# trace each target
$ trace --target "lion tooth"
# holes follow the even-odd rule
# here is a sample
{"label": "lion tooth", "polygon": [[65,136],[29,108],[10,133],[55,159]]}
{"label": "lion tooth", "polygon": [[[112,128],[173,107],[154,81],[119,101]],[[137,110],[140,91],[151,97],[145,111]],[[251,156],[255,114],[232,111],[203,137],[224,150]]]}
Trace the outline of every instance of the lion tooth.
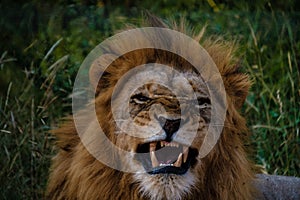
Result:
{"label": "lion tooth", "polygon": [[152,167],[156,167],[160,164],[159,163],[157,159],[154,151],[151,151],[150,154],[152,165]]}
{"label": "lion tooth", "polygon": [[182,161],[182,153],[180,153],[177,160],[174,164],[175,167],[181,167]]}
{"label": "lion tooth", "polygon": [[171,164],[160,163],[159,165],[160,167],[169,166],[173,166],[175,165]]}
{"label": "lion tooth", "polygon": [[178,148],[179,146],[179,144],[175,142],[171,142],[167,144],[169,145],[167,146],[176,147]]}
{"label": "lion tooth", "polygon": [[164,147],[165,143],[164,145],[164,141],[160,141],[161,148],[162,147]]}
{"label": "lion tooth", "polygon": [[151,144],[150,142],[150,152],[157,150],[156,149],[156,142],[152,142]]}
{"label": "lion tooth", "polygon": [[188,146],[183,146],[183,152],[189,151],[188,150],[189,147]]}
{"label": "lion tooth", "polygon": [[185,146],[183,148],[183,158],[184,164],[187,160],[189,151],[189,147]]}

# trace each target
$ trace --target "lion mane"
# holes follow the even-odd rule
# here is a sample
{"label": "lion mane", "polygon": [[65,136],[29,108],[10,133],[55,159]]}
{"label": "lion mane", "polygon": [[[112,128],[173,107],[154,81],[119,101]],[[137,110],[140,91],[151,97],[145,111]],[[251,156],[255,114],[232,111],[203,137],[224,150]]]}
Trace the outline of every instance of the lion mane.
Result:
{"label": "lion mane", "polygon": [[[198,34],[190,34],[184,22],[171,25],[172,29],[189,35],[201,44],[208,53],[216,65],[223,80],[226,93],[227,107],[223,130],[217,143],[209,154],[203,158],[199,158],[196,153],[189,169],[185,174],[134,174],[113,169],[100,162],[86,149],[81,140],[86,135],[93,134],[93,122],[83,124],[85,131],[83,136],[79,137],[73,118],[69,118],[63,122],[59,129],[52,130],[57,139],[58,154],[53,158],[46,195],[47,199],[181,199],[254,199],[256,192],[253,185],[254,176],[253,165],[249,160],[244,145],[249,136],[244,118],[240,115],[240,110],[244,102],[251,84],[247,75],[240,72],[239,61],[236,55],[236,48],[234,44],[215,37],[203,39],[203,30]],[[110,103],[114,87],[118,80],[127,72],[136,66],[152,62],[172,65],[178,68],[189,65],[184,59],[171,55],[167,52],[163,52],[152,49],[144,49],[130,52],[111,63],[99,82],[94,77],[99,71],[99,65],[104,64],[95,61],[90,71],[90,81],[96,88],[95,106],[98,120],[106,135],[114,144],[129,151],[136,148],[141,142],[134,138],[115,133],[115,124]],[[166,24],[156,17],[150,16],[147,20],[148,26],[168,28]],[[119,155],[113,155],[109,152],[101,152],[103,157],[113,159]],[[87,123],[89,118],[89,113],[82,110],[81,116]],[[93,149],[105,144],[95,142]],[[192,147],[199,150],[199,143],[195,142]],[[139,161],[127,160],[128,163],[133,165]],[[145,99],[140,99],[133,103],[138,104]],[[133,117],[138,113],[132,112]],[[123,45],[128,45],[125,40]]]}

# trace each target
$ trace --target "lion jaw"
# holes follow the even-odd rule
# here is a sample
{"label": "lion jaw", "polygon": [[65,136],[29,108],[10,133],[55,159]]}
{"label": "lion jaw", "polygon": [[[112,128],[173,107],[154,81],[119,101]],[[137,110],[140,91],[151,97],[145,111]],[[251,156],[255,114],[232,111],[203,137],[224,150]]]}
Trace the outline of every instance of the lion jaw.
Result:
{"label": "lion jaw", "polygon": [[139,190],[143,196],[150,198],[152,200],[166,199],[179,200],[183,198],[187,194],[191,192],[192,186],[196,184],[197,179],[190,168],[186,173],[182,175],[168,174],[160,174],[152,175],[145,173],[137,173],[133,175],[135,182],[139,183]]}

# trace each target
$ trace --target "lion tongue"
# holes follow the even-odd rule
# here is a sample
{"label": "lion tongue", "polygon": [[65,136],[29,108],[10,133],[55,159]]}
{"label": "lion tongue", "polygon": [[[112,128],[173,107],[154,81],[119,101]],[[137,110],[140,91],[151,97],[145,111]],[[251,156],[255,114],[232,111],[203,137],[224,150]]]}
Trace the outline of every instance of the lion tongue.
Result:
{"label": "lion tongue", "polygon": [[[175,156],[173,152],[173,155],[169,148],[168,151],[160,149],[159,151],[155,152],[156,148],[156,142],[152,142],[151,144],[150,142],[150,156],[153,169],[154,168],[160,166],[170,166],[181,167],[182,163],[185,163],[187,159],[188,153],[188,147],[183,147],[183,152],[179,153],[177,159],[173,157]],[[157,154],[159,156],[159,160],[157,156]]]}

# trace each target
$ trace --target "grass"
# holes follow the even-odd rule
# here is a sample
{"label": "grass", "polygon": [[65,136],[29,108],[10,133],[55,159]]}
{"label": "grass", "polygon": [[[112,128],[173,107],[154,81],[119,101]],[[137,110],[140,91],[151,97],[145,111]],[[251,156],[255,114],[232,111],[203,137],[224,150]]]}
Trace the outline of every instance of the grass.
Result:
{"label": "grass", "polygon": [[[69,97],[77,70],[87,53],[105,38],[121,27],[123,23],[133,23],[140,22],[140,9],[138,5],[132,7],[130,11],[124,11],[121,7],[110,7],[109,14],[100,6],[66,5],[55,8],[50,7],[46,16],[38,12],[40,21],[34,33],[27,22],[30,18],[33,7],[39,11],[40,8],[28,3],[22,7],[21,11],[25,16],[20,26],[20,31],[15,31],[16,28],[6,21],[8,14],[0,20],[0,27],[7,31],[1,35],[10,39],[1,38],[0,57],[0,177],[1,182],[0,191],[0,199],[38,199],[42,198],[46,183],[50,159],[54,155],[53,144],[54,138],[48,133],[49,129],[54,128],[61,117],[71,113],[71,101]],[[194,6],[185,5],[186,9],[165,0],[165,5],[158,3],[153,4],[151,11],[165,17],[180,18],[180,15],[185,15],[190,24],[198,30],[207,22],[207,35],[214,34],[222,34],[225,38],[240,40],[242,57],[241,62],[252,80],[253,85],[243,109],[250,129],[253,134],[251,142],[255,149],[254,162],[264,167],[265,171],[271,174],[291,175],[300,176],[300,139],[299,135],[300,121],[300,79],[299,62],[300,42],[299,14],[295,12],[267,10],[259,2],[258,9],[252,11],[252,7],[244,6],[244,11],[240,11],[241,4],[228,8],[226,4],[217,4],[218,9],[213,9],[205,2],[199,5],[201,11]],[[149,2],[145,1],[143,6],[148,7]]]}
{"label": "grass", "polygon": [[[299,110],[300,78],[299,63],[296,52],[299,52],[299,46],[292,30],[292,24],[285,16],[277,17],[273,15],[270,21],[270,25],[264,30],[266,37],[259,36],[259,30],[255,31],[253,25],[248,24],[251,34],[251,39],[249,39],[247,46],[251,46],[247,52],[247,57],[254,59],[256,62],[250,61],[246,62],[247,70],[251,77],[253,78],[254,86],[247,100],[247,105],[246,112],[251,120],[251,129],[254,134],[253,141],[257,150],[257,162],[264,166],[267,171],[272,174],[299,175],[300,152],[299,143],[300,142],[299,135],[300,115]],[[271,31],[276,31],[275,37],[270,35]],[[268,41],[278,41],[273,43],[268,43]]]}
{"label": "grass", "polygon": [[[1,120],[0,124],[1,144],[2,150],[0,154],[1,158],[1,168],[0,175],[2,183],[0,199],[28,199],[26,198],[39,199],[43,194],[49,165],[52,149],[50,142],[53,137],[48,132],[52,122],[57,122],[57,116],[56,112],[62,112],[56,108],[58,100],[52,90],[57,71],[65,66],[66,57],[64,57],[48,67],[47,76],[42,84],[38,86],[35,84],[38,74],[35,74],[33,67],[25,73],[21,88],[15,88],[13,80],[10,82],[7,90],[6,96],[0,99],[0,112]],[[13,95],[12,90],[16,90]]]}

